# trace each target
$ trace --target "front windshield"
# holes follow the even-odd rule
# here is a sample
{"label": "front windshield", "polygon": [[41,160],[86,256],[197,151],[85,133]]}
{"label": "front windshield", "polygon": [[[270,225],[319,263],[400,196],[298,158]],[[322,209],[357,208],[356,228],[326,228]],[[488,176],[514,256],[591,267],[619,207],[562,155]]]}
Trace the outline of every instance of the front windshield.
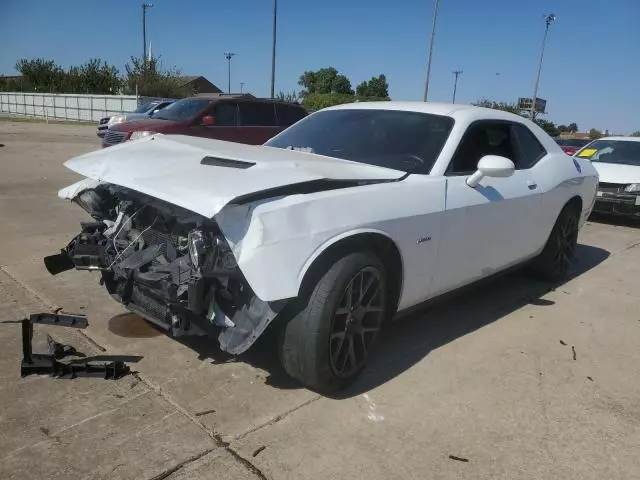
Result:
{"label": "front windshield", "polygon": [[145,113],[150,110],[153,106],[157,104],[157,102],[148,102],[138,107],[134,112],[135,113]]}
{"label": "front windshield", "polygon": [[640,141],[610,140],[596,140],[588,145],[577,153],[576,156],[587,159],[593,162],[633,165],[640,166]]}
{"label": "front windshield", "polygon": [[187,98],[175,102],[169,105],[155,114],[152,118],[176,121],[183,121],[191,119],[208,106],[212,101],[208,99]]}
{"label": "front windshield", "polygon": [[449,117],[408,111],[361,109],[344,109],[318,112],[300,121],[269,141],[264,145],[286,149],[297,149],[321,155],[390,168],[406,172],[428,174],[433,166],[453,126],[453,119]]}

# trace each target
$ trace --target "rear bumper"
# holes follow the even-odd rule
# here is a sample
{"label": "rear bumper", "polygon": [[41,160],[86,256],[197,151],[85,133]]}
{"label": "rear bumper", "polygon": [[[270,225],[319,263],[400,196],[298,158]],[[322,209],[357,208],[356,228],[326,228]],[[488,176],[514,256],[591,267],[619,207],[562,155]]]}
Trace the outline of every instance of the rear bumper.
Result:
{"label": "rear bumper", "polygon": [[640,195],[636,194],[617,193],[613,193],[598,191],[594,207],[592,212],[628,216],[640,216]]}

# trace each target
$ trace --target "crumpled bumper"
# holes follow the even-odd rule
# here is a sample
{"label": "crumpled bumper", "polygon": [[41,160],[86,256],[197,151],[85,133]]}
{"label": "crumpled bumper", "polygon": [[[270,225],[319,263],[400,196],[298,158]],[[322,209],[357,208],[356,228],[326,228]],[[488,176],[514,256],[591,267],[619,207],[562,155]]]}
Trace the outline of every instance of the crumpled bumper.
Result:
{"label": "crumpled bumper", "polygon": [[630,193],[617,193],[605,192],[598,190],[593,212],[627,216],[640,216],[640,194]]}

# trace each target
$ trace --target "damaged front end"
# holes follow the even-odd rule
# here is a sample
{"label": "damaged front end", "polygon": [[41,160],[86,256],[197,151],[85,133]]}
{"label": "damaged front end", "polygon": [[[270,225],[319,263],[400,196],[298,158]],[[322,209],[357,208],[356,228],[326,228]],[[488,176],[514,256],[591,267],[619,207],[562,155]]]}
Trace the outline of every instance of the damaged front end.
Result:
{"label": "damaged front end", "polygon": [[245,279],[227,242],[215,221],[168,203],[122,187],[106,183],[94,183],[91,187],[74,194],[72,199],[93,217],[94,221],[81,223],[81,232],[58,254],[44,258],[46,268],[53,275],[71,269],[100,271],[101,279],[111,296],[131,310],[165,330],[172,336],[217,334],[221,349],[232,354],[238,354],[247,350],[262,333],[282,308],[282,302],[267,303],[257,297]]}

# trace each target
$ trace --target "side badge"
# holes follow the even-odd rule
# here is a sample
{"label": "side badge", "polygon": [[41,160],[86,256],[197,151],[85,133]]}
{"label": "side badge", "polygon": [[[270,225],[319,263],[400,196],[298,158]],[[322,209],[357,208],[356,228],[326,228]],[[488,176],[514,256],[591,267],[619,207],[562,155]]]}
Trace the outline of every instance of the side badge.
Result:
{"label": "side badge", "polygon": [[579,161],[577,159],[573,158],[573,162],[576,169],[580,174],[581,172],[581,167]]}
{"label": "side badge", "polygon": [[431,236],[424,236],[426,237],[422,237],[417,240],[417,245],[419,245],[423,243],[431,240]]}

